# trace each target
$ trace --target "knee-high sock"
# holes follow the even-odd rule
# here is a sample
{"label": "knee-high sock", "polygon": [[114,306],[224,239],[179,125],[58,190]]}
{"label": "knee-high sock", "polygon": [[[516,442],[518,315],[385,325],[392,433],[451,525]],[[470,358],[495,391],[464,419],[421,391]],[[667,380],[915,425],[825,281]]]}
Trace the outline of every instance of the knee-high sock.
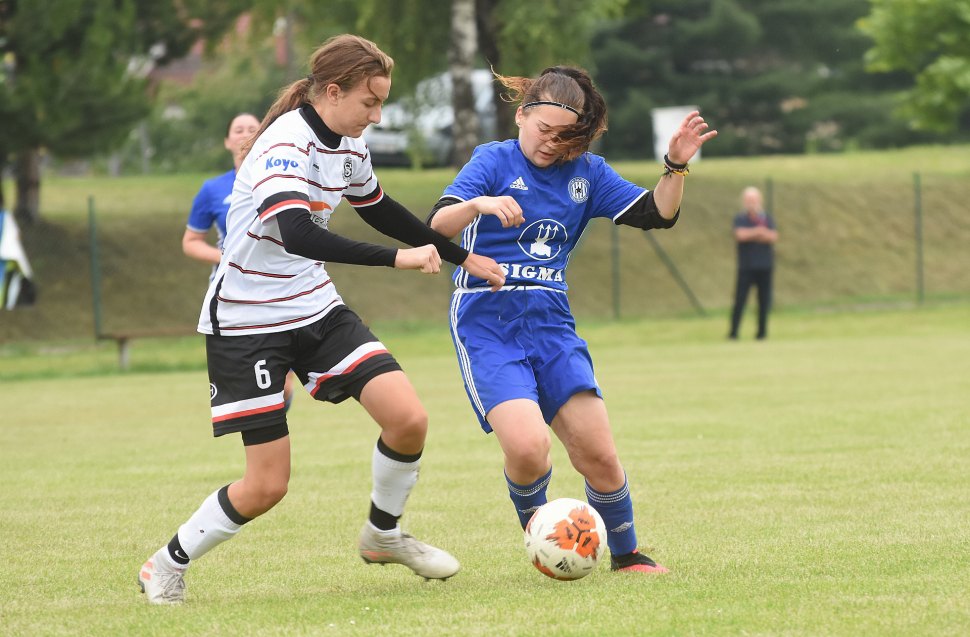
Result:
{"label": "knee-high sock", "polygon": [[514,505],[522,527],[524,529],[534,513],[538,508],[547,502],[546,490],[551,478],[552,468],[549,472],[534,482],[528,485],[519,485],[513,482],[506,476],[510,497]]}
{"label": "knee-high sock", "polygon": [[379,529],[388,530],[395,528],[397,519],[401,516],[410,493],[418,480],[421,452],[412,455],[402,454],[389,448],[380,437],[374,449],[372,461],[373,481],[371,520]]}
{"label": "knee-high sock", "polygon": [[183,567],[190,560],[196,560],[220,544],[234,537],[243,524],[251,520],[238,513],[228,498],[228,485],[208,496],[200,507],[179,530],[169,545],[169,557],[176,563]]}
{"label": "knee-high sock", "polygon": [[625,476],[625,481],[622,488],[612,493],[604,493],[596,491],[587,482],[585,487],[588,501],[603,519],[607,529],[607,540],[611,553],[615,555],[624,555],[630,553],[637,548],[637,541],[633,519],[633,506],[629,491],[628,481]]}

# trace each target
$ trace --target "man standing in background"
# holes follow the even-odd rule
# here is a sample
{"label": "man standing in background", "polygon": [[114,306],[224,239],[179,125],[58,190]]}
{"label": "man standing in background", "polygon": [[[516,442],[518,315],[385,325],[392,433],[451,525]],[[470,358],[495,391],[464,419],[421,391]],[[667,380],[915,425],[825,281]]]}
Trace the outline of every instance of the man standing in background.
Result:
{"label": "man standing in background", "polygon": [[732,313],[730,339],[737,339],[739,326],[749,292],[752,284],[757,285],[759,310],[757,339],[764,339],[767,335],[767,317],[772,301],[772,279],[774,263],[773,246],[778,237],[774,217],[763,209],[763,199],[761,191],[754,187],[747,187],[742,194],[742,203],[744,210],[736,215],[733,222],[734,234],[738,248],[738,268],[734,307]]}

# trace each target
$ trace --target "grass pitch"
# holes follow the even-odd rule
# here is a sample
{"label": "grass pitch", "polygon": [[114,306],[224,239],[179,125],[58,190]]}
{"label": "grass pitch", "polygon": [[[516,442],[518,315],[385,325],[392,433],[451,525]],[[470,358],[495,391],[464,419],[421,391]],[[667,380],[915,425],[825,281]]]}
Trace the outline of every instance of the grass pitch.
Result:
{"label": "grass pitch", "polygon": [[[78,371],[84,351],[4,352],[4,368],[23,368],[22,379],[0,383],[0,630],[1,635],[640,635],[963,635],[970,632],[970,505],[970,306],[860,314],[779,314],[773,318],[771,341],[725,342],[725,319],[582,324],[579,329],[590,345],[634,498],[640,545],[673,571],[667,576],[615,575],[603,566],[578,583],[547,580],[528,564],[504,483],[497,440],[480,432],[466,401],[446,330],[378,326],[376,331],[401,360],[432,418],[420,483],[410,499],[405,525],[419,537],[455,553],[464,568],[452,581],[426,583],[402,567],[365,566],[356,554],[355,541],[368,507],[371,450],[379,431],[356,404],[320,405],[300,394],[291,413],[294,477],[283,503],[191,567],[187,603],[181,607],[149,607],[134,582],[138,568],[213,490],[241,476],[244,455],[239,440],[210,438],[206,390],[198,340],[173,344],[184,371],[39,379],[37,358],[62,356]],[[554,442],[554,477],[549,497],[582,497],[582,481]]]}

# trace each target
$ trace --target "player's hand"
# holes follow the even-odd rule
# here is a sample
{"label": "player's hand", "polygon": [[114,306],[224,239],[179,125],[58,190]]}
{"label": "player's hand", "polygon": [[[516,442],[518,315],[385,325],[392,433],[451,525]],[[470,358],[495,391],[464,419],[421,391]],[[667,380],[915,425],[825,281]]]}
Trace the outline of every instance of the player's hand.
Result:
{"label": "player's hand", "polygon": [[717,135],[717,131],[713,130],[703,133],[708,128],[708,124],[699,115],[699,111],[693,111],[687,115],[671,139],[668,151],[668,158],[673,162],[679,164],[687,164],[704,143]]}
{"label": "player's hand", "polygon": [[415,248],[407,249],[399,249],[395,259],[394,267],[398,269],[413,270],[419,270],[423,273],[432,274],[437,274],[440,270],[441,260],[436,248],[432,245],[426,245]]}
{"label": "player's hand", "polygon": [[476,208],[480,214],[487,215],[493,215],[497,217],[505,228],[514,226],[518,228],[524,220],[522,209],[513,197],[509,196],[490,197],[482,196],[474,199]]}
{"label": "player's hand", "polygon": [[505,276],[500,266],[491,258],[470,253],[468,257],[460,266],[471,275],[486,280],[489,284],[493,292],[497,291],[505,284]]}

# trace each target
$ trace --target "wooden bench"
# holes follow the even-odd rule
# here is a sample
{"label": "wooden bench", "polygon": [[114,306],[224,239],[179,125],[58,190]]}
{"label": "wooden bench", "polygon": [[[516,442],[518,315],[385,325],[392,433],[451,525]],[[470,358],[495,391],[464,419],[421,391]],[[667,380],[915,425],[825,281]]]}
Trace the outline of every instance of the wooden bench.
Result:
{"label": "wooden bench", "polygon": [[108,333],[101,333],[96,335],[96,340],[113,340],[118,344],[119,365],[122,370],[128,370],[130,367],[130,341],[134,339],[149,338],[174,337],[182,337],[200,334],[193,328],[176,328],[174,329],[142,330],[135,330],[126,332]]}

